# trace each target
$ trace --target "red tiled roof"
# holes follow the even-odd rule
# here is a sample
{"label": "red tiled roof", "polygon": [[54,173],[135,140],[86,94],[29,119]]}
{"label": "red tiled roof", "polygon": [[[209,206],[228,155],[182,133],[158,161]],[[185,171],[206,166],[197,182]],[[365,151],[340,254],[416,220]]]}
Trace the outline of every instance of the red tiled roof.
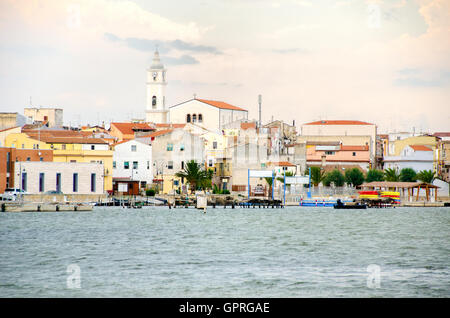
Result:
{"label": "red tiled roof", "polygon": [[223,109],[237,110],[240,111],[248,111],[244,109],[236,106],[234,106],[229,104],[221,101],[216,101],[200,99],[195,99],[197,100],[215,107]]}
{"label": "red tiled roof", "polygon": [[147,137],[152,137],[152,138],[156,137],[169,133],[173,131],[173,129],[165,129],[167,130],[162,130],[151,133],[146,135],[140,136],[138,137],[141,138]]}
{"label": "red tiled roof", "polygon": [[252,129],[256,129],[256,123],[254,122],[250,122],[252,123],[241,123],[240,127],[241,127],[242,130],[246,130],[251,128]]}
{"label": "red tiled roof", "polygon": [[370,123],[360,121],[350,120],[320,120],[322,121],[317,121],[309,123],[304,124],[306,125],[375,125]]}
{"label": "red tiled roof", "polygon": [[440,137],[450,137],[450,132],[435,132],[433,135],[433,136]]}
{"label": "red tiled roof", "polygon": [[154,130],[155,128],[146,123],[111,123],[111,126],[113,126],[118,129],[121,133],[129,135],[135,134],[133,129],[144,130]]}
{"label": "red tiled roof", "polygon": [[410,145],[411,148],[415,151],[433,151],[430,148],[423,145]]}

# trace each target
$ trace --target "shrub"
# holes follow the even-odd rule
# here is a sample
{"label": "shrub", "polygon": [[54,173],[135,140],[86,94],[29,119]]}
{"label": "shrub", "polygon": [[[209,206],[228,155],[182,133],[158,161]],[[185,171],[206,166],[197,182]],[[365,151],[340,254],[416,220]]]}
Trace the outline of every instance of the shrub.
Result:
{"label": "shrub", "polygon": [[156,189],[147,189],[146,191],[146,195],[149,196],[155,196],[156,191],[154,190]]}
{"label": "shrub", "polygon": [[400,171],[400,175],[399,178],[401,182],[413,182],[417,181],[417,175],[414,169],[410,168],[404,168]]}
{"label": "shrub", "polygon": [[351,186],[356,187],[364,183],[364,174],[357,168],[352,168],[354,169],[347,170],[345,173],[345,180],[348,185],[353,185]]}
{"label": "shrub", "polygon": [[378,181],[384,181],[384,175],[383,171],[375,169],[370,169],[367,174],[366,178],[366,182],[371,183],[369,182]]}

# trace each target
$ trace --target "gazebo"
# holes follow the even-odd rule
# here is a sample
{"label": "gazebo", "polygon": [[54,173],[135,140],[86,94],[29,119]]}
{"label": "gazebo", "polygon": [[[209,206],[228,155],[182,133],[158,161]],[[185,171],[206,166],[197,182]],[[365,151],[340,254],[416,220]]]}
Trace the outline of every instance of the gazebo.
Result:
{"label": "gazebo", "polygon": [[431,189],[434,193],[434,198],[437,202],[437,192],[438,186],[429,183],[421,182],[401,182],[379,181],[373,181],[375,182],[365,183],[360,186],[361,188],[377,190],[392,190],[400,192],[401,189],[404,198],[406,190],[407,188],[408,194],[408,202],[412,196],[414,199],[414,192],[417,188],[416,201],[420,200],[419,198],[420,189],[424,189],[426,193],[426,200],[429,201],[431,193]]}

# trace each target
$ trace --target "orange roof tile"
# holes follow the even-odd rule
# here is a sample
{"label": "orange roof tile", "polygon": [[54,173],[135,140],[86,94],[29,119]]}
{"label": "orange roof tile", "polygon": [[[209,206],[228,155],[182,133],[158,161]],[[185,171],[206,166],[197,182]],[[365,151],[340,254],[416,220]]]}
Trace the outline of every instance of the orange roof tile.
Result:
{"label": "orange roof tile", "polygon": [[251,128],[252,129],[256,129],[256,123],[254,122],[250,122],[252,123],[241,123],[240,127],[241,127],[242,130],[246,130]]}
{"label": "orange roof tile", "polygon": [[430,149],[430,148],[423,145],[410,145],[411,148],[415,151],[432,151],[432,149]]}
{"label": "orange roof tile", "polygon": [[304,124],[306,125],[375,125],[370,123],[360,121],[350,120],[320,120],[322,121],[317,121],[309,123]]}
{"label": "orange roof tile", "polygon": [[162,130],[151,133],[146,135],[140,136],[138,137],[141,138],[150,137],[152,138],[164,135],[165,134],[169,133],[173,131],[173,129],[165,129],[167,130]]}
{"label": "orange roof tile", "polygon": [[248,111],[244,109],[236,106],[234,106],[229,104],[221,101],[217,101],[200,99],[195,99],[197,100],[215,107],[223,109],[237,110],[240,111]]}
{"label": "orange roof tile", "polygon": [[113,126],[118,129],[121,133],[129,135],[134,134],[134,129],[141,130],[155,130],[155,128],[146,123],[111,123],[111,126]]}

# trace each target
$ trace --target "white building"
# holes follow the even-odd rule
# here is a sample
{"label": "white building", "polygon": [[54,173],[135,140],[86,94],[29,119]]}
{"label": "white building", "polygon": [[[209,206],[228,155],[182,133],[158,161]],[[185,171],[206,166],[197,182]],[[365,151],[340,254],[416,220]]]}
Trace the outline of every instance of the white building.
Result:
{"label": "white building", "polygon": [[147,143],[139,139],[133,139],[135,140],[124,141],[116,144],[114,148],[113,163],[113,180],[118,180],[139,181],[141,188],[145,188],[147,184],[152,183],[153,176],[152,161],[152,147],[150,143]]}
{"label": "white building", "polygon": [[59,108],[42,108],[44,107],[35,108],[29,107],[31,108],[24,108],[24,114],[27,119],[32,123],[41,122],[47,122],[47,127],[53,128],[54,127],[63,127],[63,109]]}
{"label": "white building", "polygon": [[103,194],[104,171],[103,164],[98,163],[64,162],[49,162],[39,161],[35,162],[29,161],[24,162],[16,162],[15,169],[14,187],[23,189],[30,194],[35,194],[44,193],[48,191],[58,191],[64,194]]}
{"label": "white building", "polygon": [[240,120],[248,119],[248,111],[242,108],[220,101],[207,100],[194,98],[185,102],[169,107],[170,113],[170,119],[172,123],[192,123],[205,128],[211,131],[220,132],[228,124]]}
{"label": "white building", "polygon": [[158,123],[168,123],[168,109],[166,106],[166,94],[165,92],[167,83],[166,74],[166,70],[160,60],[159,54],[156,50],[152,64],[147,71],[147,96],[146,119],[147,122]]}
{"label": "white building", "polygon": [[384,168],[392,168],[400,171],[404,168],[411,168],[418,172],[425,170],[433,170],[433,150],[427,146],[419,145],[407,145],[402,151],[400,156],[384,156]]}

